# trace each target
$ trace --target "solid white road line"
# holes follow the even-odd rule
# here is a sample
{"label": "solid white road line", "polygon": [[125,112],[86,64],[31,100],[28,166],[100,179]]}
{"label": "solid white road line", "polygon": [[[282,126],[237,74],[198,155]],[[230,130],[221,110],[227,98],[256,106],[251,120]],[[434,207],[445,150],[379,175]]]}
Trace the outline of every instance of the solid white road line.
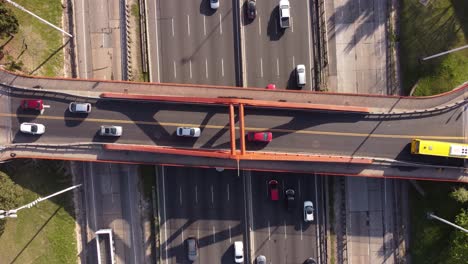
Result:
{"label": "solid white road line", "polygon": [[175,79],[177,77],[176,72],[176,63],[177,62],[173,61],[173,65],[174,77]]}
{"label": "solid white road line", "polygon": [[232,242],[231,229],[231,225],[229,225],[229,240],[231,244]]}
{"label": "solid white road line", "polygon": [[230,191],[229,184],[227,184],[227,199],[229,202],[230,198]]}
{"label": "solid white road line", "polygon": [[222,57],[221,59],[221,65],[222,75],[224,78],[224,61]]}
{"label": "solid white road line", "polygon": [[208,66],[207,59],[205,59],[205,67],[206,77],[208,80]]}
{"label": "solid white road line", "polygon": [[261,27],[262,29],[261,24],[261,19],[259,16],[258,21],[258,29],[260,37],[262,33]]}
{"label": "solid white road line", "polygon": [[268,222],[268,240],[271,240],[271,230],[270,223],[268,220],[267,224]]}
{"label": "solid white road line", "polygon": [[207,17],[203,16],[203,20],[204,34],[206,37],[206,18]]}
{"label": "solid white road line", "polygon": [[292,68],[295,68],[295,56],[292,56]]}
{"label": "solid white road line", "polygon": [[294,28],[293,17],[290,17],[291,21],[291,32],[294,32]]}
{"label": "solid white road line", "polygon": [[192,67],[191,58],[189,61],[189,66],[190,78],[192,78]]}
{"label": "solid white road line", "polygon": [[[311,24],[310,12],[307,12],[307,21],[308,29],[307,34],[308,44],[309,64],[311,69],[312,65],[312,57],[311,50],[312,52],[311,41],[310,31],[311,33],[311,27],[310,22]],[[309,78],[311,81],[312,84],[312,73],[309,69]],[[308,11],[309,9],[309,1],[306,1],[307,9]],[[311,92],[313,90],[313,86],[311,83],[310,88]]]}
{"label": "solid white road line", "polygon": [[174,25],[174,20],[175,19],[171,18],[171,21],[172,33],[173,38],[175,36]]}
{"label": "solid white road line", "polygon": [[213,205],[214,203],[214,194],[213,185],[210,186],[211,192],[211,201]]}
{"label": "solid white road line", "polygon": [[220,13],[219,15],[219,23],[220,33],[222,36],[222,17]]}
{"label": "solid white road line", "polygon": [[184,240],[184,230],[182,226],[181,228],[181,237],[182,241],[181,241],[183,244]]}
{"label": "solid white road line", "polygon": [[94,176],[92,164],[89,165],[90,173],[90,178],[92,194],[92,207],[94,219],[94,224],[93,229],[94,227],[96,231],[98,227],[97,226],[96,208],[95,188],[94,187]]}
{"label": "solid white road line", "polygon": [[[138,263],[137,258],[137,251],[136,253],[137,248],[137,244],[135,241],[135,234],[136,232],[132,229],[134,229],[133,220],[134,219],[133,214],[133,210],[134,209],[130,208],[130,224],[132,232],[131,231],[132,246],[134,259],[134,263]],[[129,188],[128,192],[130,197],[131,193],[131,188],[133,188],[133,187],[130,182],[132,178],[131,179],[130,170],[127,170],[127,188]]]}
{"label": "solid white road line", "polygon": [[179,200],[181,206],[182,204],[182,189],[180,186],[179,191]]}
{"label": "solid white road line", "polygon": [[276,61],[277,71],[277,76],[281,75],[280,74],[279,69],[279,59],[278,57]]}
{"label": "solid white road line", "polygon": [[261,57],[260,59],[260,67],[261,77],[263,77],[263,62]]}
{"label": "solid white road line", "polygon": [[190,18],[188,14],[187,17],[187,24],[188,32],[188,36],[190,36]]}
{"label": "solid white road line", "polygon": [[199,226],[197,223],[197,239],[198,241],[200,237],[199,230]]}
{"label": "solid white road line", "polygon": [[284,220],[284,238],[287,239],[287,235],[286,224],[286,220]]}
{"label": "solid white road line", "polygon": [[213,242],[215,243],[216,242],[215,233],[215,226],[212,226],[213,236]]}

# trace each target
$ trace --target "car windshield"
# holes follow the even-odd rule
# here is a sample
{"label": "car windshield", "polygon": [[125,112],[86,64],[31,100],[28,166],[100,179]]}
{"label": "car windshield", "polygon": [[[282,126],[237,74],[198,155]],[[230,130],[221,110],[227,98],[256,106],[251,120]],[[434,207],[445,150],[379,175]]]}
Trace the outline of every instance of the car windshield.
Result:
{"label": "car windshield", "polygon": [[105,131],[106,134],[115,134],[116,133],[116,129],[114,128],[106,128]]}
{"label": "car windshield", "polygon": [[73,103],[72,105],[71,103],[71,107],[72,111],[76,111],[76,104]]}
{"label": "car windshield", "polygon": [[38,131],[38,127],[35,125],[31,125],[31,132],[37,132]]}
{"label": "car windshield", "polygon": [[312,214],[313,212],[313,211],[312,207],[308,206],[306,208],[306,213],[308,214]]}
{"label": "car windshield", "polygon": [[298,71],[299,73],[303,73],[304,71],[304,69],[303,68],[299,68]]}
{"label": "car windshield", "polygon": [[192,136],[194,136],[195,132],[195,129],[189,129],[189,134]]}

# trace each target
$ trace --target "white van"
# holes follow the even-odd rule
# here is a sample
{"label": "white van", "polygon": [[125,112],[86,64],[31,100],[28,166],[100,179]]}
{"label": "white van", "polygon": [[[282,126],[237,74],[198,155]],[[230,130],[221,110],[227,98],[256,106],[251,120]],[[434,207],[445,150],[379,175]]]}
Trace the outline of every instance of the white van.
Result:
{"label": "white van", "polygon": [[235,263],[242,263],[244,262],[243,249],[243,242],[241,241],[235,241],[234,244],[234,251]]}

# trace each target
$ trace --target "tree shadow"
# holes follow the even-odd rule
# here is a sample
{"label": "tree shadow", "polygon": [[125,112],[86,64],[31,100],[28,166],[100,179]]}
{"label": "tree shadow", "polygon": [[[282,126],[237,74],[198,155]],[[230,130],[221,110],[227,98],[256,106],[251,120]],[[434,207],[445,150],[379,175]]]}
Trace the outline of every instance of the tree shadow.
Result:
{"label": "tree shadow", "polygon": [[65,43],[54,51],[41,63],[34,69],[30,72],[29,71],[29,75],[33,75],[52,58],[59,52],[64,49],[67,45],[69,45],[71,38],[69,38]]}

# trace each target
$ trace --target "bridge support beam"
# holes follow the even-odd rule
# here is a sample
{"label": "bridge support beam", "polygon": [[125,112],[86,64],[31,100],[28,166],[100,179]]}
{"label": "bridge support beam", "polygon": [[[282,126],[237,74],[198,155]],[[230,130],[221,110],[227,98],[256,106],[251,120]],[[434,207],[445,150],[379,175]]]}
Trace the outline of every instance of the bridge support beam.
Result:
{"label": "bridge support beam", "polygon": [[234,106],[235,105],[231,104],[229,106],[229,117],[230,129],[231,147],[231,155],[236,155],[236,147],[235,130],[235,125],[234,116],[235,118]]}
{"label": "bridge support beam", "polygon": [[239,114],[240,132],[240,139],[241,155],[245,155],[246,153],[246,144],[245,140],[246,138],[245,133],[244,114],[244,106],[243,104],[239,104]]}

